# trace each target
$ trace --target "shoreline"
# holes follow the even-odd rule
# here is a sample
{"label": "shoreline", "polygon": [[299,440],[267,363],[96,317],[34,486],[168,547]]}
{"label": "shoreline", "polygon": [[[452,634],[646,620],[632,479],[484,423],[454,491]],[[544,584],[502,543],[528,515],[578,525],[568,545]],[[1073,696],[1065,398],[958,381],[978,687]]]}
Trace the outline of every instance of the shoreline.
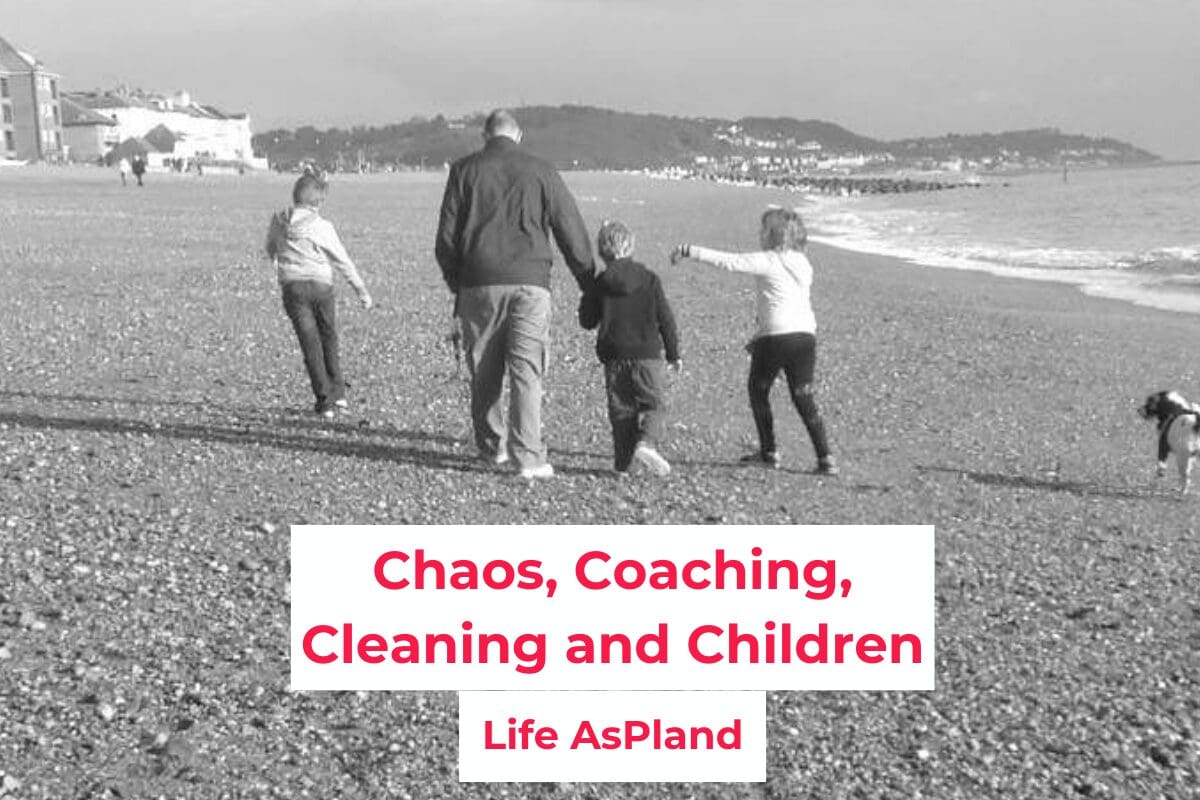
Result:
{"label": "shoreline", "polygon": [[1018,274],[981,267],[975,268],[924,263],[898,255],[857,249],[819,236],[812,236],[810,240],[809,250],[817,252],[817,259],[833,257],[838,262],[853,261],[856,269],[867,267],[873,274],[877,271],[894,271],[899,277],[913,277],[913,284],[923,285],[934,291],[944,286],[952,286],[958,290],[981,293],[994,298],[997,292],[1003,297],[1018,296],[1025,302],[1043,297],[1040,301],[1030,303],[1030,311],[1049,312],[1064,308],[1083,309],[1092,304],[1122,311],[1122,316],[1141,313],[1168,316],[1200,327],[1200,318],[1195,311],[1175,309],[1140,303],[1131,299],[1091,293],[1080,283],[1058,276],[1066,270],[1038,269],[1028,268],[1032,275]]}
{"label": "shoreline", "polygon": [[[853,208],[856,201],[868,199],[874,195],[842,196],[806,191],[784,185],[704,180],[692,177],[673,177],[650,174],[646,178],[752,190],[775,194],[788,205],[796,205],[810,229],[810,241],[861,254],[888,257],[926,269],[965,271],[1034,282],[1066,285],[1087,296],[1118,301],[1146,308],[1200,316],[1200,274],[1185,272],[1165,272],[1137,267],[1086,265],[1055,266],[1051,261],[1026,265],[1000,263],[979,257],[918,251],[915,247],[853,235],[822,233],[821,213],[826,209]],[[1194,259],[1198,256],[1192,247],[1171,246],[1148,252],[1160,257]],[[1189,162],[1166,164],[1091,167],[1091,172],[1132,170],[1166,166],[1187,166]],[[979,183],[944,188],[980,187]],[[993,185],[990,181],[981,185],[988,188]],[[1036,171],[1021,174],[1041,174]]]}
{"label": "shoreline", "polygon": [[924,270],[947,270],[978,274],[983,273],[994,277],[1043,284],[1054,284],[1071,288],[1087,297],[1131,304],[1137,307],[1187,315],[1200,315],[1200,276],[1196,276],[1196,292],[1166,291],[1156,288],[1180,283],[1183,276],[1146,276],[1114,269],[1035,267],[1008,266],[969,259],[947,259],[925,258],[884,251],[818,234],[810,237],[810,241],[828,247],[861,255],[890,259]]}

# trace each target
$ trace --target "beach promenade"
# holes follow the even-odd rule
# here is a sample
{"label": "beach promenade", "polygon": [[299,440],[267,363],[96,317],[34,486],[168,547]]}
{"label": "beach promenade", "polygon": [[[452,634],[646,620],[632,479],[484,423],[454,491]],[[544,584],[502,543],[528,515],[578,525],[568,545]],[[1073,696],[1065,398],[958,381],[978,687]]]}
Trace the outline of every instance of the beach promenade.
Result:
{"label": "beach promenade", "polygon": [[[786,192],[583,174],[566,176],[593,233],[601,218],[622,218],[638,235],[637,253],[662,276],[680,325],[684,371],[670,382],[669,481],[613,478],[601,375],[589,335],[574,324],[577,294],[561,264],[555,266],[555,333],[544,422],[556,479],[530,487],[472,458],[463,381],[445,341],[450,305],[431,253],[442,175],[336,178],[326,210],[362,269],[380,308],[363,314],[339,286],[343,356],[353,388],[351,413],[328,425],[307,414],[306,384],[260,243],[271,212],[287,203],[288,176],[156,177],[142,192],[123,191],[114,173],[42,169],[0,174],[0,507],[0,766],[23,787],[13,796],[229,796],[485,797],[502,788],[457,784],[455,695],[288,693],[288,524],[574,523],[935,524],[937,533],[937,689],[930,693],[769,694],[768,785],[670,785],[669,796],[829,798],[1191,797],[1200,781],[1200,707],[1197,497],[1178,501],[1172,479],[1154,480],[1155,430],[1134,412],[1147,393],[1172,387],[1200,400],[1200,318],[1087,297],[1070,287],[931,268],[814,246],[819,397],[844,473],[831,481],[806,474],[814,461],[799,421],[774,394],[783,470],[738,467],[755,440],[745,397],[745,340],[751,329],[751,288],[733,275],[665,266],[669,247],[688,240],[734,249],[752,246],[760,209]],[[663,797],[664,786],[536,785],[516,787],[528,797]]]}

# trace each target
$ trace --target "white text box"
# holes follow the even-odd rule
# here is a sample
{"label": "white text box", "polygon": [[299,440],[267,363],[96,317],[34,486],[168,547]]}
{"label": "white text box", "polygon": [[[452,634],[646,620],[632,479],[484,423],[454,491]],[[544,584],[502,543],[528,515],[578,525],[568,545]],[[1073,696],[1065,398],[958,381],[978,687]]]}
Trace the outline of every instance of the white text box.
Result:
{"label": "white text box", "polygon": [[291,687],[304,690],[651,690],[931,690],[934,682],[934,535],[932,526],[299,526],[292,529]]}
{"label": "white text box", "polygon": [[528,782],[547,781],[592,782],[764,782],[766,761],[765,692],[460,692],[459,777],[460,782]]}

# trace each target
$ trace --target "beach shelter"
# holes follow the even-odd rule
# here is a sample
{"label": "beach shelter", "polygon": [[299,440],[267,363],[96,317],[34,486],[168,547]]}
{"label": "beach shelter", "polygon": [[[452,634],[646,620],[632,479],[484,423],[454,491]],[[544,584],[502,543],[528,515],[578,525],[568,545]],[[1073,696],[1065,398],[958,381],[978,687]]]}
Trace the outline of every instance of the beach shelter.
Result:
{"label": "beach shelter", "polygon": [[132,160],[135,155],[147,156],[159,151],[144,139],[131,137],[116,145],[106,156],[106,162],[111,165],[123,158]]}
{"label": "beach shelter", "polygon": [[159,124],[144,135],[142,139],[146,144],[152,147],[159,153],[172,153],[175,148],[175,144],[179,137],[172,131],[163,124]]}

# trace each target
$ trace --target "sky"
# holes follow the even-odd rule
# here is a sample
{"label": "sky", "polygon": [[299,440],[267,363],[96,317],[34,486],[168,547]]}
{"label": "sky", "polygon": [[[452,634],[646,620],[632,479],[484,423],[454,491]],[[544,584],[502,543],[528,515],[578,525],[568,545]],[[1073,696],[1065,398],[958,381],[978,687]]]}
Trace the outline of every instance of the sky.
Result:
{"label": "sky", "polygon": [[826,120],[879,140],[1055,126],[1069,133],[1114,136],[1168,158],[1200,159],[1200,0],[597,0],[0,0],[0,37],[40,58],[69,91],[126,85],[165,92],[187,89],[200,102],[250,114],[254,131],[303,125],[350,127],[483,111],[502,106],[580,104],[630,111],[711,117],[776,116]]}

